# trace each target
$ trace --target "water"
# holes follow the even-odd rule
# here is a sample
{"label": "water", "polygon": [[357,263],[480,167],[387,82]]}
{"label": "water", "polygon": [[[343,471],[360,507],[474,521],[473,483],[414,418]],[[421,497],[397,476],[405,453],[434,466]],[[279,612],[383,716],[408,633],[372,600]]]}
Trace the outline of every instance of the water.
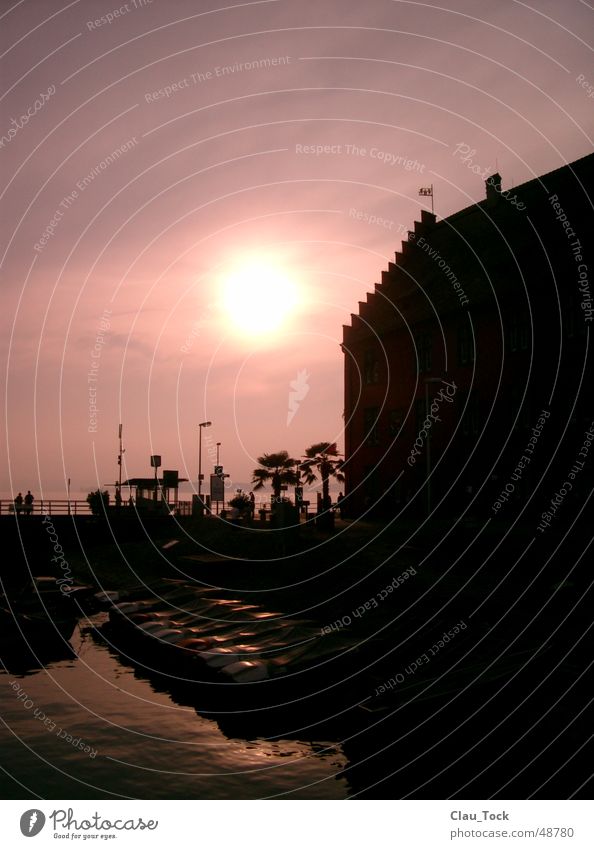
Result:
{"label": "water", "polygon": [[[175,702],[169,693],[160,691],[137,671],[124,665],[107,647],[93,638],[92,629],[106,619],[103,613],[77,626],[71,641],[76,655],[18,675],[4,672],[0,675],[3,765],[14,781],[1,777],[2,798],[24,798],[32,796],[53,799],[117,798],[233,799],[284,798],[340,799],[348,795],[347,781],[339,775],[347,761],[339,746],[333,742],[286,739],[250,739],[224,734],[218,722],[201,714],[193,707]],[[17,687],[27,696],[19,700]]]}

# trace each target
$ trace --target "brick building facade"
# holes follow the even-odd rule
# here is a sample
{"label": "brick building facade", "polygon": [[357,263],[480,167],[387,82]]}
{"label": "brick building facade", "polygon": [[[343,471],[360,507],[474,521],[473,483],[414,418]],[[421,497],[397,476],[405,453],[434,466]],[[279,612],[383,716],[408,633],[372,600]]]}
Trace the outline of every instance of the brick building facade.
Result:
{"label": "brick building facade", "polygon": [[[502,190],[499,174],[487,179],[485,200],[440,221],[424,210],[395,258],[343,333],[345,361],[345,463],[347,510],[351,515],[372,514],[390,516],[436,511],[446,517],[468,512],[485,516],[512,516],[520,506],[542,511],[542,497],[578,452],[593,418],[589,331],[593,315],[589,271],[594,268],[593,154],[509,191]],[[584,491],[585,480],[576,480],[573,496]]]}

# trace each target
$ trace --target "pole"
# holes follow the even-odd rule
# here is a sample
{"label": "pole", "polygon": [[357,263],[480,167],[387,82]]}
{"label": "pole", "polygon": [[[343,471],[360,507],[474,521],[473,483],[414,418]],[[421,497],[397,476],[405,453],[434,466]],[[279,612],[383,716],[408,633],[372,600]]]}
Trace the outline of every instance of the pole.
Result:
{"label": "pole", "polygon": [[118,434],[119,443],[118,464],[118,480],[116,484],[116,510],[119,512],[121,505],[122,470],[122,459],[124,451],[122,445],[122,434],[123,430],[122,423],[119,423]]}
{"label": "pole", "polygon": [[[220,447],[221,443],[217,441],[216,446],[216,465],[219,466],[220,462]],[[218,517],[219,513],[219,501],[217,497],[216,504],[216,514]],[[218,492],[218,487],[217,489],[217,494]]]}
{"label": "pole", "polygon": [[431,191],[432,209],[432,215],[434,215],[434,199],[433,184],[431,184]]}
{"label": "pole", "polygon": [[[426,473],[427,495],[427,515],[430,516],[431,512],[431,481],[430,474],[431,470],[430,466],[431,462],[430,447],[430,429],[427,429],[426,448]],[[429,415],[429,380],[425,380],[425,401],[426,419]]]}
{"label": "pole", "polygon": [[67,487],[68,507],[68,515],[72,514],[71,513],[70,496],[70,491],[71,481],[70,476],[67,480]]}
{"label": "pole", "polygon": [[123,452],[122,447],[122,425],[120,422],[119,427],[119,451],[118,462],[119,466],[118,487],[121,494],[122,478],[122,456]]}
{"label": "pole", "polygon": [[206,421],[199,424],[199,451],[198,474],[198,496],[200,515],[203,515],[203,509],[201,493],[202,487],[202,427],[210,427],[213,423],[210,421]]}
{"label": "pole", "polygon": [[201,456],[202,434],[202,425],[199,425],[199,453],[198,476],[198,496],[200,504],[199,510],[201,510],[201,495],[202,475]]}

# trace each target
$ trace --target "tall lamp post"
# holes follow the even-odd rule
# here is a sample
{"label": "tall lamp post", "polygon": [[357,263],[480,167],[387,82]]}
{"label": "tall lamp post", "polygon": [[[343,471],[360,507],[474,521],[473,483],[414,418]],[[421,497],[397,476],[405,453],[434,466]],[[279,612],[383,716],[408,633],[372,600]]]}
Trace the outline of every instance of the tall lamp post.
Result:
{"label": "tall lamp post", "polygon": [[[426,446],[426,472],[427,494],[427,515],[430,516],[431,512],[431,454],[430,447],[431,433],[429,428],[427,433]],[[425,409],[426,417],[429,417],[429,384],[434,383],[442,383],[443,381],[439,378],[427,378],[424,380],[425,386]]]}
{"label": "tall lamp post", "polygon": [[[200,505],[202,505],[201,493],[203,476],[202,473],[202,429],[212,426],[212,421],[206,421],[199,424],[199,455],[198,478],[198,498],[200,502]],[[199,508],[202,509],[202,506]]]}
{"label": "tall lamp post", "polygon": [[220,463],[220,450],[221,442],[217,442],[216,445],[216,461],[217,467]]}
{"label": "tall lamp post", "polygon": [[123,454],[125,450],[122,445],[122,432],[123,426],[120,422],[118,431],[119,445],[119,451],[117,459],[118,465],[118,479],[116,491],[116,506],[118,510],[121,506],[122,471]]}

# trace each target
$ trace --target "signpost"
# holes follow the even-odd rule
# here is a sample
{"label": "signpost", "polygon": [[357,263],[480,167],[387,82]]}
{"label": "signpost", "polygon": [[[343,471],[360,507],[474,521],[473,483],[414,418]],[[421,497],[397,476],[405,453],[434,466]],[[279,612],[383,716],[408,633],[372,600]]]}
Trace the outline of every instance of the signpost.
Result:
{"label": "signpost", "polygon": [[[164,470],[162,477],[162,492],[164,501],[168,506],[172,501],[175,509],[177,507],[178,498],[179,476],[178,470]],[[171,498],[170,490],[173,490],[173,498]]]}
{"label": "signpost", "polygon": [[229,476],[224,473],[223,465],[214,465],[214,473],[210,475],[210,495],[211,503],[216,501],[216,513],[218,516],[219,510],[219,502],[222,502],[224,507],[225,495],[224,479]]}
{"label": "signpost", "polygon": [[217,514],[218,512],[218,503],[224,500],[225,495],[224,490],[224,481],[222,477],[217,474],[210,474],[210,492],[211,502],[213,501],[217,503]]}
{"label": "signpost", "polygon": [[158,484],[158,469],[161,465],[161,455],[151,455],[150,460],[150,464],[155,470],[155,486],[154,499],[155,503],[157,502]]}

